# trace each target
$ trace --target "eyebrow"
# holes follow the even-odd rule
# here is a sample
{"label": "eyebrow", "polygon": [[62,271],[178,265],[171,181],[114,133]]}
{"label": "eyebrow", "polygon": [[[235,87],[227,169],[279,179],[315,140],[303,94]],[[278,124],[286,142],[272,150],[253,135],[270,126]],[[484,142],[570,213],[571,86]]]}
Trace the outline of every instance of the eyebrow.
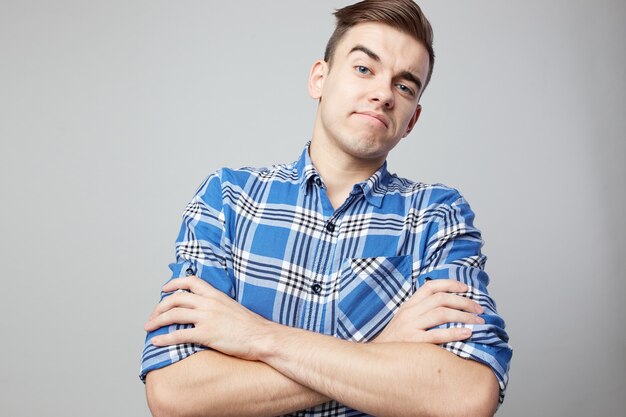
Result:
{"label": "eyebrow", "polygon": [[405,71],[400,74],[401,78],[414,83],[417,87],[417,91],[421,91],[422,87],[422,83],[418,76],[408,71]]}
{"label": "eyebrow", "polygon": [[382,62],[379,56],[368,48],[364,46],[360,45],[356,45],[349,51],[348,55],[349,55],[355,52],[360,51],[364,53],[373,60],[378,62]]}
{"label": "eyebrow", "polygon": [[[374,52],[368,48],[362,45],[356,45],[349,51],[348,55],[358,51],[365,53],[368,57],[377,62],[381,62],[381,58]],[[400,75],[401,78],[408,81],[413,83],[417,86],[417,90],[421,92],[422,86],[422,82],[418,76],[408,71],[403,71]]]}

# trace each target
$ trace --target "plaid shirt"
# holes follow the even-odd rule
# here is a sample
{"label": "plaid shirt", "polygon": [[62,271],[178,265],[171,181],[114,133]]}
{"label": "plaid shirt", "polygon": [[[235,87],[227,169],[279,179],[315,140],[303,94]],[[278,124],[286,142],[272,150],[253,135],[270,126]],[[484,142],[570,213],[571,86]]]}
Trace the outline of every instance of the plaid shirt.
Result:
{"label": "plaid shirt", "polygon": [[[439,327],[463,326],[473,328],[471,339],[447,344],[442,347],[460,356],[487,364],[494,372],[500,384],[500,402],[504,396],[511,353],[505,327],[487,290],[489,278],[483,270],[486,258],[481,252],[482,240],[479,232],[473,225],[474,215],[468,204],[456,190],[440,185],[429,185],[406,180],[388,172],[385,164],[367,180],[354,186],[346,201],[336,210],[332,207],[323,182],[311,162],[307,146],[297,162],[264,169],[223,169],[208,177],[184,212],[181,230],[176,243],[176,263],[169,264],[174,276],[197,275],[235,299],[247,308],[272,321],[357,342],[367,342],[380,333],[402,303],[429,279],[456,279],[467,284],[470,289],[465,295],[484,306],[485,325],[446,324]],[[169,365],[205,348],[199,345],[186,344],[159,348],[148,343],[151,337],[187,326],[173,325],[148,333],[142,357],[141,378],[149,371]],[[359,416],[363,414],[335,402],[331,402],[293,414],[300,416]]]}

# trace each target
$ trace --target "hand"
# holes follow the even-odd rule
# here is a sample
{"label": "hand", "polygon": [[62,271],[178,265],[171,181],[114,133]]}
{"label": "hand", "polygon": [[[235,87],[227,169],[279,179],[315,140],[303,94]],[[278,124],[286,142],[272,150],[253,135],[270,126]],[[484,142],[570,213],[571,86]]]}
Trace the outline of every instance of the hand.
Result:
{"label": "hand", "polygon": [[467,328],[430,329],[442,324],[456,322],[468,324],[485,324],[484,320],[476,314],[483,314],[484,310],[478,303],[455,293],[461,293],[469,291],[467,285],[455,280],[429,280],[421,287],[400,307],[391,321],[373,342],[418,342],[440,344],[467,339],[471,336],[471,329]]}
{"label": "hand", "polygon": [[194,328],[183,329],[175,331],[169,334],[154,337],[151,341],[155,346],[162,346],[185,343],[196,343],[222,352],[228,355],[250,360],[256,360],[254,351],[256,335],[261,335],[271,323],[260,316],[250,311],[225,294],[198,277],[191,276],[171,280],[161,289],[165,292],[171,292],[179,290],[188,290],[192,292],[180,291],[167,297],[158,304],[144,327],[147,332],[172,324],[194,324]]}

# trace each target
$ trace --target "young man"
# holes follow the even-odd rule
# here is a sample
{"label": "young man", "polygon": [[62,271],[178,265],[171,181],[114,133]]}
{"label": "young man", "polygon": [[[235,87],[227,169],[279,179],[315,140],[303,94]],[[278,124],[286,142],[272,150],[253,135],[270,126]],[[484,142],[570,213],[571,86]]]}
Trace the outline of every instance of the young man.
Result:
{"label": "young man", "polygon": [[177,244],[177,262],[170,266],[175,276],[162,289],[162,298],[146,325],[148,333],[142,365],[150,408],[155,416],[202,416],[206,415],[271,416],[294,413],[305,416],[492,415],[505,389],[511,352],[503,324],[488,293],[479,231],[473,227],[473,214],[465,200],[454,189],[411,182],[387,172],[385,160],[390,150],[412,130],[420,115],[419,101],[433,68],[432,30],[418,7],[409,0],[368,0],[337,11],[338,26],[329,42],[324,60],[313,63],[308,84],[309,94],[319,102],[312,139],[297,162],[265,169],[221,170],[207,178],[186,210]]}

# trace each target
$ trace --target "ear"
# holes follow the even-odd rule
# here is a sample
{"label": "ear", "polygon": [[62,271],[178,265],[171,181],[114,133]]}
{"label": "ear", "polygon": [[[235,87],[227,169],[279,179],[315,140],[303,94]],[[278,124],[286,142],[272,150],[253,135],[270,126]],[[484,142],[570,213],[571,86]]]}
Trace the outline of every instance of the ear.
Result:
{"label": "ear", "polygon": [[402,137],[406,137],[412,130],[420,116],[422,108],[420,104],[417,104],[417,106],[415,112],[410,120],[405,133]]}
{"label": "ear", "polygon": [[317,60],[311,67],[307,85],[309,94],[313,99],[320,99],[322,95],[322,91],[324,82],[328,71],[328,65],[326,61],[322,60]]}

